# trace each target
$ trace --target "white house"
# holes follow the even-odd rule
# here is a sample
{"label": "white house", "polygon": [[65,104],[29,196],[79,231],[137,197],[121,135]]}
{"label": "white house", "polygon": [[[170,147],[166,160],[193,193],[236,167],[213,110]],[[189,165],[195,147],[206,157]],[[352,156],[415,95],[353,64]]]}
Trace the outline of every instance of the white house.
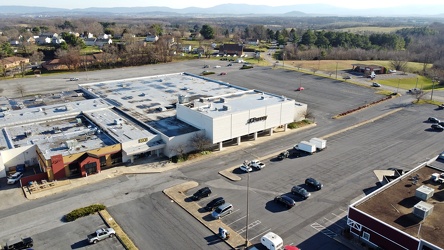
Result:
{"label": "white house", "polygon": [[182,48],[182,52],[189,53],[192,51],[192,46],[190,45],[183,45]]}
{"label": "white house", "polygon": [[36,44],[40,45],[49,44],[50,44],[52,40],[52,38],[48,37],[39,37],[35,40]]}
{"label": "white house", "polygon": [[146,42],[155,42],[160,38],[156,35],[147,35],[145,39]]}
{"label": "white house", "polygon": [[112,44],[112,39],[108,38],[110,39],[99,39],[101,38],[97,39],[95,42],[95,45],[101,48],[102,47],[106,44]]}

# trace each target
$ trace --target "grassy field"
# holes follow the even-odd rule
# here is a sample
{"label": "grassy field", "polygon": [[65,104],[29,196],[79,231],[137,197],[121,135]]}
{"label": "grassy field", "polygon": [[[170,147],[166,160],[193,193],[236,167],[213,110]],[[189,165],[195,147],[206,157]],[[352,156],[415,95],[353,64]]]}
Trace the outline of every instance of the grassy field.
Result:
{"label": "grassy field", "polygon": [[[378,65],[383,66],[390,69],[391,68],[390,61],[367,61],[345,60],[299,60],[297,61],[285,61],[285,63],[294,66],[301,65],[301,68],[308,69],[315,68],[321,71],[336,71],[336,66],[338,70],[347,70],[352,69],[352,64],[361,64]],[[408,62],[406,68],[408,72],[415,72],[422,71],[423,65],[422,63]],[[431,64],[427,66],[429,69],[432,65]]]}
{"label": "grassy field", "polygon": [[395,32],[403,28],[411,28],[410,26],[390,27],[381,27],[367,26],[363,26],[361,27],[354,27],[338,29],[335,29],[335,31],[349,32],[352,33],[390,33]]}
{"label": "grassy field", "polygon": [[398,83],[400,89],[406,89],[406,90],[414,88],[418,88],[428,91],[426,90],[431,90],[432,88],[437,89],[444,89],[444,85],[438,85],[435,81],[435,85],[432,81],[432,80],[426,77],[417,75],[419,76],[411,78],[403,78],[397,79],[395,78],[391,79],[377,80],[377,82],[387,86],[398,87]]}

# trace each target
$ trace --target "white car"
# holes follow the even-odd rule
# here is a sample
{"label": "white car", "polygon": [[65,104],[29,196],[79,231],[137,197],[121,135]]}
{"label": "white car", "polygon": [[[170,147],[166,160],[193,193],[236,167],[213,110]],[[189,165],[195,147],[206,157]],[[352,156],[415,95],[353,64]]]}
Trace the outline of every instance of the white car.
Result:
{"label": "white car", "polygon": [[78,81],[80,79],[78,78],[70,78],[70,81]]}
{"label": "white car", "polygon": [[265,163],[262,162],[258,160],[252,160],[249,165],[250,166],[253,168],[257,169],[258,170],[259,170],[265,167]]}
{"label": "white car", "polygon": [[18,181],[20,180],[23,175],[23,173],[19,172],[17,172],[7,178],[7,184],[14,184]]}
{"label": "white car", "polygon": [[249,166],[244,164],[240,166],[240,170],[241,170],[245,172],[252,172],[253,169]]}
{"label": "white car", "polygon": [[221,68],[221,66],[220,65],[216,65],[216,66],[213,67],[215,68]]}

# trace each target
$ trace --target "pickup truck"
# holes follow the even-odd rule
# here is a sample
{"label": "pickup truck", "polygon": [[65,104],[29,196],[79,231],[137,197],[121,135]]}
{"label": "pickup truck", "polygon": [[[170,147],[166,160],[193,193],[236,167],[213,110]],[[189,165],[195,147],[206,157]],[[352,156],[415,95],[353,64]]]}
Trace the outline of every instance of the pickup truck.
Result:
{"label": "pickup truck", "polygon": [[111,228],[102,228],[95,231],[95,232],[87,236],[89,243],[96,244],[97,242],[107,238],[113,238],[115,235],[115,230]]}
{"label": "pickup truck", "polygon": [[260,170],[265,167],[265,163],[262,162],[258,160],[253,160],[251,161],[250,161],[249,165],[253,168],[257,169],[255,170]]}
{"label": "pickup truck", "polygon": [[27,237],[13,242],[7,243],[2,249],[0,246],[0,249],[8,250],[12,250],[27,249],[33,247],[33,240],[31,237]]}

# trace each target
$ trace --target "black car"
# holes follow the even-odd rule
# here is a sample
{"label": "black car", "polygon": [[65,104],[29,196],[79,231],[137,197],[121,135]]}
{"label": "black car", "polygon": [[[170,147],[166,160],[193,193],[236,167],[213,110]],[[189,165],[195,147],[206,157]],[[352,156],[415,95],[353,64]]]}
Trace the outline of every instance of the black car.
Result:
{"label": "black car", "polygon": [[438,124],[435,124],[431,125],[431,128],[438,131],[443,131],[444,129],[444,127]]}
{"label": "black car", "polygon": [[308,198],[311,194],[305,189],[299,186],[294,186],[291,191],[292,194],[301,196],[304,200]]}
{"label": "black car", "polygon": [[27,249],[33,247],[33,240],[31,237],[27,237],[15,242],[15,243],[10,244],[6,244],[4,247],[5,250],[12,250]]}
{"label": "black car", "polygon": [[323,186],[324,185],[320,183],[320,182],[315,179],[310,177],[305,180],[305,184],[308,186],[310,186],[317,190],[320,190]]}
{"label": "black car", "polygon": [[225,204],[225,201],[223,197],[219,197],[215,199],[214,199],[208,203],[205,207],[205,208],[207,211],[211,211],[220,206],[221,205]]}
{"label": "black car", "polygon": [[194,193],[192,197],[194,201],[195,199],[196,201],[201,199],[201,198],[210,196],[210,195],[212,192],[210,188],[209,187],[205,187],[200,189],[195,193]]}
{"label": "black car", "polygon": [[434,117],[429,117],[427,121],[433,123],[439,123],[440,121],[440,120]]}
{"label": "black car", "polygon": [[283,152],[278,155],[278,159],[282,160],[283,159],[288,158],[290,154],[289,151],[285,151]]}
{"label": "black car", "polygon": [[274,200],[275,202],[280,203],[284,205],[289,208],[293,208],[291,207],[295,206],[295,201],[293,199],[286,195],[281,195],[274,198]]}

